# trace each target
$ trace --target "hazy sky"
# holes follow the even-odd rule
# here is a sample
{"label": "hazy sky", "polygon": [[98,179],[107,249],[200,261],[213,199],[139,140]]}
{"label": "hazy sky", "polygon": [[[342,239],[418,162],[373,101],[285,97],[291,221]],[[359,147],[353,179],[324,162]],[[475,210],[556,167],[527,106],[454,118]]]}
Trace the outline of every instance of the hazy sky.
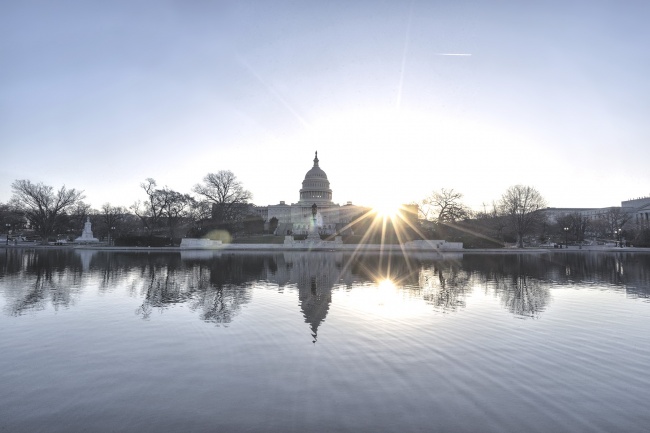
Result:
{"label": "hazy sky", "polygon": [[475,209],[498,198],[512,184],[534,185],[553,207],[597,207],[620,205],[620,201],[650,194],[650,1],[544,1],[535,6],[521,1],[227,1],[187,0],[179,1],[0,1],[0,203],[10,200],[12,180],[23,178],[85,190],[86,202],[98,209],[105,202],[126,207],[145,196],[139,185],[146,177],[185,193],[209,172],[233,170],[259,205],[298,201],[301,184],[316,151],[332,185],[334,202],[374,205],[385,201],[403,203],[420,200],[436,188],[453,188],[465,194],[466,203]]}

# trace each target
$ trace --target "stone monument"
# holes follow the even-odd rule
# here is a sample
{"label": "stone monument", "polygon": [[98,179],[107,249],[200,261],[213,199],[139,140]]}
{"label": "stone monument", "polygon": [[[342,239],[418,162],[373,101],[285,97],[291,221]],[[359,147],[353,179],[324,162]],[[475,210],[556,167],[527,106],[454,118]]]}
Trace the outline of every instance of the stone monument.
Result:
{"label": "stone monument", "polygon": [[85,222],[83,231],[81,236],[75,239],[75,242],[80,243],[95,243],[100,241],[97,238],[93,237],[93,234],[91,228],[91,224],[90,219],[91,218],[87,217],[87,221]]}
{"label": "stone monument", "polygon": [[311,208],[312,212],[312,220],[310,225],[310,229],[306,240],[309,242],[320,242],[321,240],[320,235],[318,230],[317,221],[318,206],[314,203]]}

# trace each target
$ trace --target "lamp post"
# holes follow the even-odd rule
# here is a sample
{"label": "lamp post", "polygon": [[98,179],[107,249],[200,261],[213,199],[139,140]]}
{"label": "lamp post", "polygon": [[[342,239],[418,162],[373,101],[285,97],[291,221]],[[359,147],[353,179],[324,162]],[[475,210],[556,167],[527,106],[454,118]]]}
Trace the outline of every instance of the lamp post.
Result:
{"label": "lamp post", "polygon": [[109,246],[114,245],[114,237],[115,227],[113,226],[111,227],[110,228],[110,233]]}
{"label": "lamp post", "polygon": [[619,228],[614,230],[615,238],[617,242],[618,245],[616,246],[620,246],[622,249],[621,235],[622,229]]}
{"label": "lamp post", "polygon": [[9,243],[9,234],[11,226],[11,224],[7,223],[6,226],[6,244],[8,247]]}
{"label": "lamp post", "polygon": [[564,227],[565,235],[565,248],[568,249],[568,233],[569,229],[568,227]]}

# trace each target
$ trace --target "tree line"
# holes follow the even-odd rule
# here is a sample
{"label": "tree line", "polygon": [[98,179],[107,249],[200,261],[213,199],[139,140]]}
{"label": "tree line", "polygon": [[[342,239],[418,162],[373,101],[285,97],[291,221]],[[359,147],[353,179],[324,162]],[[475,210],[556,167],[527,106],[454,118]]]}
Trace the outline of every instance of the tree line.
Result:
{"label": "tree line", "polygon": [[463,241],[467,246],[484,247],[516,244],[519,248],[525,245],[556,244],[572,243],[581,245],[594,240],[624,242],[639,246],[650,246],[650,230],[634,227],[631,223],[631,215],[619,207],[608,208],[592,218],[579,212],[570,212],[549,218],[546,199],[533,186],[515,185],[508,188],[499,199],[488,205],[484,203],[480,211],[473,211],[462,202],[463,194],[452,189],[441,189],[433,192],[419,203],[420,215],[425,222],[426,237]]}
{"label": "tree line", "polygon": [[156,237],[164,236],[171,245],[179,238],[179,232],[197,234],[204,230],[222,230],[232,233],[255,230],[259,231],[265,222],[253,212],[250,202],[252,195],[230,170],[222,170],[215,173],[208,173],[203,180],[192,188],[193,194],[176,191],[166,186],[160,187],[154,178],[148,178],[140,184],[144,197],[127,208],[106,203],[97,211],[83,201],[85,197],[83,191],[63,186],[57,190],[41,182],[37,183],[24,179],[14,181],[11,186],[13,194],[9,202],[0,206],[0,214],[5,232],[16,232],[28,226],[43,243],[54,240],[60,235],[73,237],[72,233],[77,235],[87,217],[93,216],[93,231],[102,234],[110,241],[118,237],[147,238],[150,242]]}
{"label": "tree line", "polygon": [[544,216],[540,211],[547,206],[546,200],[533,186],[515,185],[507,189],[500,199],[493,203],[489,212],[485,205],[483,212],[475,212],[462,202],[463,194],[453,189],[443,188],[433,192],[418,204],[422,218],[430,223],[424,225],[431,235],[439,235],[441,239],[461,241],[470,238],[480,246],[486,247],[503,245],[507,241],[514,241],[518,246],[523,248],[526,239],[539,225],[544,220]]}
{"label": "tree line", "polygon": [[[50,186],[23,179],[12,182],[13,196],[7,204],[0,204],[0,215],[4,232],[15,232],[25,228],[26,221],[33,233],[45,243],[63,235],[71,239],[77,236],[87,217],[92,217],[93,231],[112,243],[119,238],[122,243],[167,245],[178,243],[181,236],[203,237],[212,233],[229,235],[260,234],[264,232],[264,221],[254,210],[251,203],[252,195],[230,170],[222,170],[215,173],[209,173],[187,193],[176,191],[166,186],[160,187],[154,178],[148,178],[140,184],[143,198],[135,202],[128,208],[105,203],[98,210],[85,203],[83,191],[63,186],[57,190]],[[572,242],[581,243],[590,238],[624,238],[640,246],[650,243],[650,233],[628,226],[629,215],[619,208],[611,208],[595,220],[578,213],[563,215],[550,222],[545,211],[547,202],[533,186],[515,185],[507,189],[500,198],[476,212],[463,203],[463,194],[453,189],[444,188],[434,191],[418,203],[419,215],[418,226],[411,231],[424,238],[463,242],[468,247],[496,247],[510,244],[523,245]],[[268,222],[271,232],[277,224],[277,220]]]}

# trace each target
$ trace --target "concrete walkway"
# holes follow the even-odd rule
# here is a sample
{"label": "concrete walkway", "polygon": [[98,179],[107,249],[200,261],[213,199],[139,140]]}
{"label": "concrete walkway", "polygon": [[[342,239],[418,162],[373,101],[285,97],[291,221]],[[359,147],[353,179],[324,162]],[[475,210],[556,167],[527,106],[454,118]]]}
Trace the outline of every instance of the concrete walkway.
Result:
{"label": "concrete walkway", "polygon": [[641,252],[650,252],[650,248],[599,246],[569,246],[569,248],[504,248],[480,249],[444,249],[410,248],[403,245],[353,244],[336,244],[327,242],[286,245],[282,244],[224,244],[218,248],[208,249],[192,249],[176,247],[126,247],[102,245],[76,245],[72,244],[64,245],[42,245],[31,242],[5,245],[0,244],[0,248],[28,248],[49,249],[60,248],[91,250],[145,252],[216,251],[227,251],[231,252],[242,251],[282,252],[291,251],[326,251],[357,252],[418,253],[435,253],[439,254],[452,253],[475,254],[479,253],[490,254],[540,254],[575,253],[608,252],[624,253]]}

